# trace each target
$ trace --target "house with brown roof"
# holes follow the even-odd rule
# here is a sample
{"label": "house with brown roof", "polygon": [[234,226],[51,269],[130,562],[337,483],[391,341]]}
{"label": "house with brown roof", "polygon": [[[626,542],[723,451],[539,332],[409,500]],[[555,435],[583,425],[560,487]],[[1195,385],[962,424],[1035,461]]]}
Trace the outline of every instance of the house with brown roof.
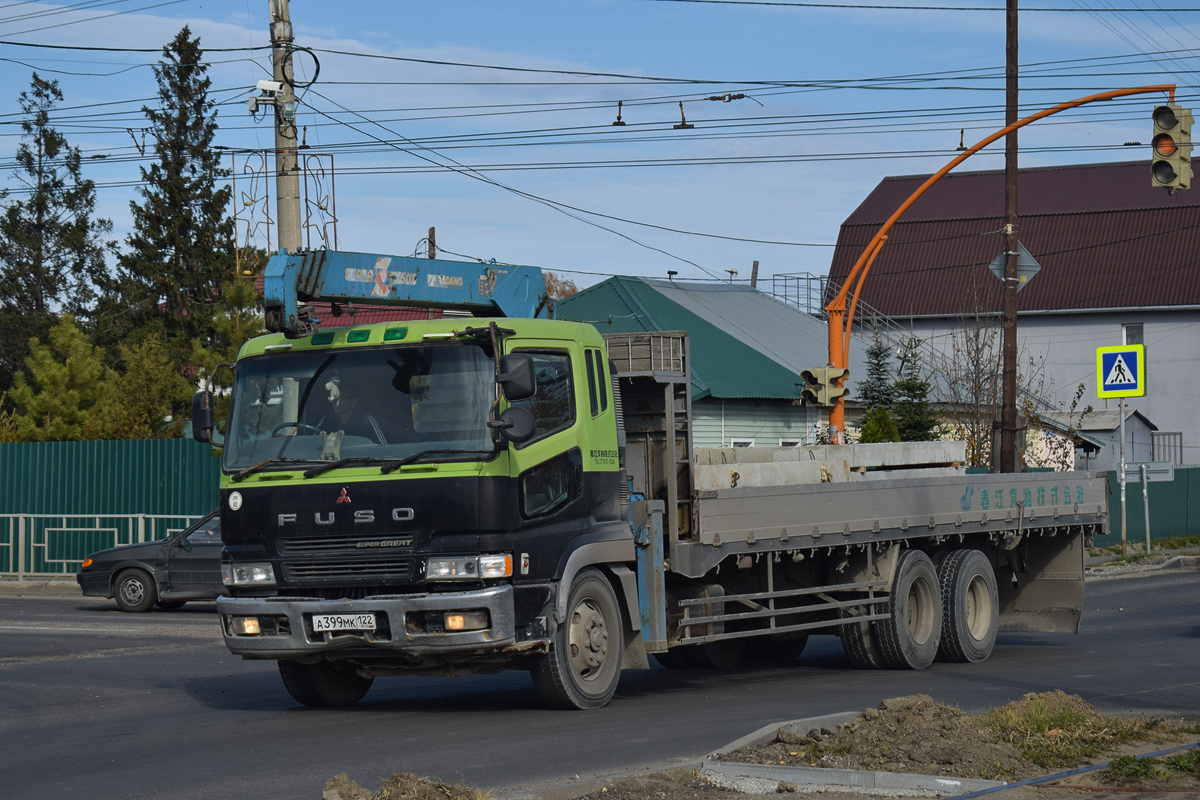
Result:
{"label": "house with brown roof", "polygon": [[[1151,186],[1149,159],[1133,162],[1021,169],[1018,184],[1018,238],[1040,268],[1018,292],[1018,344],[1023,377],[1042,410],[1068,410],[1080,384],[1084,386],[1080,404],[1116,410],[1118,401],[1096,398],[1096,347],[1142,343],[1146,352],[1146,396],[1125,401],[1160,430],[1144,430],[1152,459],[1200,464],[1200,253],[1200,192],[1185,191],[1172,195]],[[959,347],[964,331],[986,329],[997,337],[993,351],[975,350],[990,358],[999,358],[999,317],[1002,304],[1001,282],[989,264],[1004,252],[1004,171],[951,173],[932,186],[894,225],[863,286],[861,300],[914,332],[949,363],[968,358]],[[918,175],[885,178],[842,225],[830,272],[830,284],[841,286],[865,246],[891,214],[929,177]]]}

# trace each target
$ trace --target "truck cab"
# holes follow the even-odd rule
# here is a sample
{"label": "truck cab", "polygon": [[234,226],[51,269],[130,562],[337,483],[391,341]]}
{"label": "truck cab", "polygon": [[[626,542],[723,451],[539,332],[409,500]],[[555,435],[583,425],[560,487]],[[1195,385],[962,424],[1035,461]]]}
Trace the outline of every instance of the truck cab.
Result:
{"label": "truck cab", "polygon": [[[274,333],[248,342],[239,354],[223,441],[221,515],[226,546],[222,568],[229,595],[217,604],[227,645],[243,657],[279,659],[289,689],[301,702],[322,701],[319,674],[330,687],[368,684],[374,674],[403,670],[440,674],[499,669],[543,658],[557,626],[555,586],[587,566],[634,561],[633,539],[621,502],[617,415],[603,339],[591,325],[545,320],[450,319],[324,330],[296,340]],[[622,578],[604,570],[602,578],[623,593]],[[525,370],[527,387],[506,373]],[[603,631],[616,645],[625,631]],[[331,679],[333,663],[348,680]],[[617,646],[598,660],[621,657]]]}

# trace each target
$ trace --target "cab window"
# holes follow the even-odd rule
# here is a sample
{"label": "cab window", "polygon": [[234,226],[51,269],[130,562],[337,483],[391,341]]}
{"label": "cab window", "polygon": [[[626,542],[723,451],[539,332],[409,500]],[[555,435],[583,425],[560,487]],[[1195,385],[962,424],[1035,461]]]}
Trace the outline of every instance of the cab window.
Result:
{"label": "cab window", "polygon": [[519,446],[524,447],[556,432],[569,428],[575,422],[575,405],[570,358],[566,352],[545,351],[529,353],[533,359],[536,382],[536,393],[531,399],[512,402],[511,406],[525,408],[533,415],[535,422],[535,434],[531,439]]}

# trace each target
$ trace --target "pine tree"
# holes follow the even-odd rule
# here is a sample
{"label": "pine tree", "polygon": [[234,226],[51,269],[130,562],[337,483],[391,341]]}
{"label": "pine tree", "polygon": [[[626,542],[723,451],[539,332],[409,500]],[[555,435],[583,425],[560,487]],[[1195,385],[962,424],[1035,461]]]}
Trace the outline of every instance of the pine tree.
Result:
{"label": "pine tree", "polygon": [[101,355],[87,340],[86,336],[70,315],[63,315],[50,330],[46,345],[36,338],[31,341],[31,354],[27,360],[29,378],[23,373],[17,374],[8,399],[17,407],[11,421],[15,423],[16,438],[21,441],[66,441],[86,439],[84,429],[92,410],[107,394],[106,372]]}
{"label": "pine tree", "polygon": [[869,409],[879,407],[890,408],[894,399],[892,351],[889,345],[881,340],[877,333],[874,342],[866,349],[866,379],[856,385],[857,399]]}
{"label": "pine tree", "polygon": [[116,244],[102,240],[112,229],[110,221],[93,217],[95,209],[95,183],[82,177],[80,149],[70,146],[65,137],[50,124],[52,115],[63,96],[56,81],[46,81],[34,72],[30,88],[19,95],[24,139],[17,148],[15,178],[22,187],[20,198],[10,200],[0,218],[0,389],[8,388],[30,352],[29,339],[47,334],[60,312],[86,317],[95,297],[96,288],[106,271],[105,256]]}
{"label": "pine tree", "polygon": [[106,309],[99,333],[113,343],[126,335],[128,326],[147,332],[160,329],[173,356],[182,364],[196,339],[205,347],[218,343],[215,317],[221,288],[233,273],[233,226],[226,212],[230,197],[229,187],[217,183],[228,175],[212,145],[217,127],[215,106],[207,95],[211,84],[198,40],[186,25],[164,49],[162,58],[154,69],[158,85],[158,108],[143,107],[154,141],[155,161],[140,171],[144,184],[140,200],[130,202],[134,229],[127,239],[129,250],[120,257],[119,301]]}
{"label": "pine tree", "polygon": [[901,375],[894,385],[895,399],[892,409],[901,441],[928,441],[937,439],[939,421],[929,401],[930,384],[923,376],[918,349],[923,341],[912,336],[905,346],[905,351],[902,358]]}
{"label": "pine tree", "polygon": [[864,418],[859,439],[860,443],[896,442],[900,440],[900,434],[895,422],[886,408],[882,406],[875,406],[868,411]]}

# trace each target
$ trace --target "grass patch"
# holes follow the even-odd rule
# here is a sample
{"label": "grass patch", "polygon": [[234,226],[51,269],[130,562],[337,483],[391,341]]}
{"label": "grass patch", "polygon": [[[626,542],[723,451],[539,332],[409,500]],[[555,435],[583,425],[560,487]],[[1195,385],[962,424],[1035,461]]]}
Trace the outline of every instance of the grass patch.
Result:
{"label": "grass patch", "polygon": [[1164,759],[1152,758],[1140,758],[1131,755],[1123,756],[1114,760],[1099,774],[1101,781],[1114,784],[1147,780],[1168,780],[1176,776],[1200,776],[1200,752],[1194,749],[1170,755]]}
{"label": "grass patch", "polygon": [[1126,742],[1164,737],[1166,730],[1161,725],[1144,720],[1105,717],[1080,698],[1057,691],[1052,693],[1030,694],[1020,700],[985,713],[979,718],[981,723],[1020,750],[1022,760],[1043,768],[1074,767]]}
{"label": "grass patch", "polygon": [[1163,773],[1157,768],[1158,760],[1153,758],[1140,758],[1130,755],[1126,755],[1112,761],[1109,766],[1100,772],[1100,780],[1106,783],[1116,783],[1165,777]]}
{"label": "grass patch", "polygon": [[1166,549],[1170,550],[1200,547],[1200,535],[1191,535],[1193,536],[1173,537],[1157,540],[1152,540],[1152,547],[1155,549]]}

